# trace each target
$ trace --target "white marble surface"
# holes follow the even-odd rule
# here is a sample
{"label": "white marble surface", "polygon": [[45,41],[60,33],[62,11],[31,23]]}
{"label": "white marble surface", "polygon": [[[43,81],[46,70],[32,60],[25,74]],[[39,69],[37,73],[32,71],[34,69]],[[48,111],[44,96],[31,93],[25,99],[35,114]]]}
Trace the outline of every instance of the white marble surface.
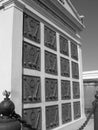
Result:
{"label": "white marble surface", "polygon": [[87,125],[84,129],[85,130],[94,130],[94,120],[92,119],[91,118]]}

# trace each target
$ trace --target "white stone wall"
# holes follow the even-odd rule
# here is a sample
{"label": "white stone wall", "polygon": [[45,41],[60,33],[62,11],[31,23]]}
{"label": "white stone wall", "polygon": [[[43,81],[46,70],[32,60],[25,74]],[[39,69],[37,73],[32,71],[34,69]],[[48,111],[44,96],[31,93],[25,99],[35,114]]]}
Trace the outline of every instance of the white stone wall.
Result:
{"label": "white stone wall", "polygon": [[14,10],[15,9],[11,8],[7,10],[6,9],[4,10],[0,10],[0,100],[2,100],[2,93],[5,89],[9,91],[11,91],[11,75],[12,69],[11,71],[12,67],[12,42],[13,26],[13,18]]}

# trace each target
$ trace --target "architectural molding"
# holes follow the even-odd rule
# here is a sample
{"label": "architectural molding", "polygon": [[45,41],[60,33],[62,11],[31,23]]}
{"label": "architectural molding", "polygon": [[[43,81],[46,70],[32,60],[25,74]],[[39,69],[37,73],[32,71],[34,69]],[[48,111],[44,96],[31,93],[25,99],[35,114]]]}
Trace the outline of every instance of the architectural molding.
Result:
{"label": "architectural molding", "polygon": [[65,8],[56,0],[47,0],[49,1],[43,0],[39,0],[40,2],[44,4],[44,6],[45,6],[51,11],[58,17],[61,19],[62,19],[62,21],[66,22],[67,20],[67,24],[71,27],[79,31],[82,31],[84,27],[84,26],[81,21],[77,20],[74,16],[71,15],[69,11]]}
{"label": "architectural molding", "polygon": [[65,3],[67,3],[72,11],[74,15],[74,17],[78,19],[80,23],[81,21],[80,17],[77,11],[73,5],[70,1],[71,0],[58,0],[66,9],[66,7]]}
{"label": "architectural molding", "polygon": [[[22,3],[23,5],[24,3],[25,7],[24,12],[28,14],[32,17],[33,17],[37,18],[36,17],[46,24],[50,24],[51,26],[52,27],[59,31],[60,33],[60,34],[64,35],[65,33],[65,36],[77,43],[77,44],[81,46],[80,39],[80,37],[76,35],[78,34],[79,36],[78,31],[77,33],[72,30],[59,19],[51,13],[43,8],[40,4],[37,3],[33,0],[23,0]],[[66,32],[64,31],[65,29],[66,31]]]}
{"label": "architectural molding", "polygon": [[21,11],[23,11],[25,7],[22,3],[17,0],[7,0],[9,1],[4,1],[6,2],[2,3],[2,5],[4,8],[5,9],[10,8],[8,7],[14,6]]}
{"label": "architectural molding", "polygon": [[[80,22],[83,24],[82,20],[81,19],[81,15],[79,15],[79,14],[73,5],[70,1],[71,0],[66,0],[73,11]],[[84,24],[83,26],[85,27]]]}
{"label": "architectural molding", "polygon": [[96,71],[87,71],[83,72],[83,80],[86,81],[86,80],[89,81],[98,81],[98,70],[94,70]]}
{"label": "architectural molding", "polygon": [[45,0],[25,0],[27,1],[23,0],[22,0],[23,2],[28,3],[28,6],[29,4],[32,8],[34,6],[34,2],[35,3],[38,5],[47,12],[49,12],[53,17],[54,15],[54,19],[55,18],[70,29],[72,32],[76,33],[82,31],[84,27],[84,25],[77,20],[76,19],[76,18],[71,15],[69,11],[62,6],[57,0],[47,0],[49,1]]}

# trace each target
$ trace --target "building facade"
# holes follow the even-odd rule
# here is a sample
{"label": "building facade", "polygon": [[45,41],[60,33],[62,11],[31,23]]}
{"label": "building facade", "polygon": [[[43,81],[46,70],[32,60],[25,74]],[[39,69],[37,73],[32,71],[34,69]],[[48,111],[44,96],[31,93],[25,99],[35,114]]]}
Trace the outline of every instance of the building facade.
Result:
{"label": "building facade", "polygon": [[[35,128],[42,130],[60,129],[61,130],[74,130],[78,129],[85,120],[84,107],[84,96],[82,78],[82,54],[80,37],[80,33],[84,28],[83,21],[69,0],[2,0],[0,3],[0,58],[1,62],[0,71],[0,84],[1,92],[6,89],[6,90],[11,91],[11,98],[14,102],[16,107],[16,112],[20,114],[23,118]],[[0,99],[2,99],[2,93],[0,93]],[[23,130],[27,130],[25,127]]]}
{"label": "building facade", "polygon": [[84,98],[85,108],[85,112],[88,114],[91,110],[92,106],[92,103],[95,99],[95,95],[97,91],[98,93],[98,71],[87,71],[83,72],[83,77],[84,91]]}

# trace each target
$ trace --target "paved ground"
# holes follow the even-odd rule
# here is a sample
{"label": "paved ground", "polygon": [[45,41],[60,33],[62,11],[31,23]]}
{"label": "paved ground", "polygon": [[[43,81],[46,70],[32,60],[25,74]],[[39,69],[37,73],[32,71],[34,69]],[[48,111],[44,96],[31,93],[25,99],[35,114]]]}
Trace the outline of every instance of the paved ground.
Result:
{"label": "paved ground", "polygon": [[92,119],[90,119],[87,125],[84,129],[85,130],[94,130],[94,120]]}

